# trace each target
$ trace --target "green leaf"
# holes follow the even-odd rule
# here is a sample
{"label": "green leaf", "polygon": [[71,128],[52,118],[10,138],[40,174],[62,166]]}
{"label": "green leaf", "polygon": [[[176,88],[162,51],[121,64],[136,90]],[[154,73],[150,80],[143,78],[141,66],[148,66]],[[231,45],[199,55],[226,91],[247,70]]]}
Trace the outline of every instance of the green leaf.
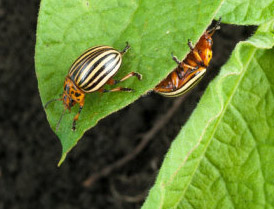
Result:
{"label": "green leaf", "polygon": [[272,19],[274,15],[274,1],[272,0],[261,0],[257,1],[251,0],[226,0],[219,11],[217,15],[222,17],[222,21],[226,23],[242,25],[258,25],[268,21]]}
{"label": "green leaf", "polygon": [[274,100],[274,75],[273,71],[274,49],[274,33],[273,29],[274,19],[272,21],[261,27],[257,33],[247,41],[238,44],[227,64],[223,67],[219,75],[209,86],[191,117],[173,142],[161,168],[155,184],[151,190],[142,209],[168,208],[197,208],[210,209],[235,208],[239,209],[244,208],[274,208],[274,202]]}
{"label": "green leaf", "polygon": [[[60,1],[52,0],[42,0],[40,8],[37,31],[37,38],[35,58],[36,71],[41,99],[44,105],[48,100],[55,98],[62,92],[64,80],[70,66],[77,57],[87,48],[97,45],[110,45],[119,50],[123,49],[127,40],[132,47],[124,57],[122,66],[116,78],[120,78],[129,72],[134,71],[141,73],[143,77],[142,81],[133,78],[121,84],[122,86],[135,88],[135,93],[112,93],[101,95],[97,93],[93,93],[86,96],[85,105],[78,121],[76,132],[71,131],[72,121],[78,110],[77,106],[73,108],[70,114],[65,114],[57,134],[62,144],[63,150],[62,157],[59,164],[64,160],[67,154],[77,142],[86,130],[94,126],[99,120],[131,103],[159,83],[170,71],[176,67],[176,63],[171,58],[171,51],[181,59],[188,53],[187,39],[191,39],[195,43],[199,38],[213,19],[223,1],[215,0],[210,2],[202,1],[197,2],[190,0],[179,1],[175,0],[157,0],[143,1],[133,0],[129,1],[119,0],[64,0]],[[49,122],[54,131],[63,108],[62,102],[57,102],[50,105],[46,111]]]}

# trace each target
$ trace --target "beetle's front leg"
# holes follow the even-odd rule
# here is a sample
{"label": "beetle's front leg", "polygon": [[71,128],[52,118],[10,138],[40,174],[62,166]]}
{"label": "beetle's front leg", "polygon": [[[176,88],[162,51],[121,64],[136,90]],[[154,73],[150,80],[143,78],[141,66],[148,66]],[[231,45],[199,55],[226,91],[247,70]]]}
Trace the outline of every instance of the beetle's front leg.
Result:
{"label": "beetle's front leg", "polygon": [[78,119],[82,109],[84,105],[84,103],[85,102],[81,103],[77,114],[75,116],[73,120],[72,130],[75,131],[76,129],[76,122]]}

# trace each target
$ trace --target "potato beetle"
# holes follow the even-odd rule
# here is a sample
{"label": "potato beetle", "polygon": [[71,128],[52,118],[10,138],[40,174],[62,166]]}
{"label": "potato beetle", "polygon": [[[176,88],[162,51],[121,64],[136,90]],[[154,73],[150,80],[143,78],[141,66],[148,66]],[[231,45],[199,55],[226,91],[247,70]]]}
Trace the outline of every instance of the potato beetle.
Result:
{"label": "potato beetle", "polygon": [[108,92],[112,92],[123,91],[130,92],[134,90],[130,88],[117,87],[110,90],[103,89],[105,84],[114,85],[123,81],[135,75],[141,81],[142,75],[133,71],[119,80],[114,80],[113,77],[116,74],[120,67],[122,62],[122,57],[127,51],[130,47],[127,41],[126,46],[122,51],[118,51],[110,46],[97,46],[90,48],[77,58],[69,70],[68,74],[65,79],[64,86],[64,90],[61,98],[53,99],[46,103],[45,108],[53,101],[63,101],[64,106],[64,110],[58,122],[56,127],[56,131],[58,130],[60,122],[64,114],[67,109],[70,111],[73,106],[78,103],[79,105],[79,110],[73,120],[72,130],[76,130],[76,122],[78,119],[82,109],[84,105],[85,98],[85,94],[97,91],[103,93]]}
{"label": "potato beetle", "polygon": [[207,68],[212,58],[212,44],[213,46],[212,36],[216,30],[220,29],[221,17],[217,22],[214,27],[206,31],[202,36],[194,47],[193,47],[191,42],[192,41],[188,40],[188,45],[191,51],[181,63],[172,53],[172,58],[178,65],[167,77],[167,78],[160,82],[154,89],[154,91],[164,96],[169,97],[174,97],[179,96],[184,94],[194,87],[202,78],[205,74]]}

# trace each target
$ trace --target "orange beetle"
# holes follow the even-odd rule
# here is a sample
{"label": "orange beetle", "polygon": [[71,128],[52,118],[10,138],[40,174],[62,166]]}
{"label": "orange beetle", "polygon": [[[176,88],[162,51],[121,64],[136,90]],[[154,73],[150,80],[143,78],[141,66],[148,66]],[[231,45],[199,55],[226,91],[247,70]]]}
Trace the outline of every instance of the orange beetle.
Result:
{"label": "orange beetle", "polygon": [[173,60],[178,64],[175,70],[168,75],[167,78],[160,82],[154,89],[154,91],[164,96],[170,97],[174,97],[179,96],[184,94],[194,87],[202,78],[205,74],[207,68],[212,58],[212,44],[213,46],[212,36],[216,30],[220,29],[220,25],[221,17],[212,29],[210,29],[205,32],[194,47],[193,47],[191,42],[192,41],[188,40],[188,45],[191,51],[181,63],[176,57],[172,55]]}

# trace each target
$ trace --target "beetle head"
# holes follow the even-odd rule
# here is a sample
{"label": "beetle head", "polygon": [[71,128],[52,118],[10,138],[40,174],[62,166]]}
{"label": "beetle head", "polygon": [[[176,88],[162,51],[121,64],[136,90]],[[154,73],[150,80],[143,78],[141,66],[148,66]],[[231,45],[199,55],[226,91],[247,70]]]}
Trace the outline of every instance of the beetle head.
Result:
{"label": "beetle head", "polygon": [[70,110],[76,103],[80,103],[84,100],[84,96],[85,96],[84,92],[80,90],[68,76],[67,76],[65,80],[64,85],[63,99],[63,103],[66,109]]}

